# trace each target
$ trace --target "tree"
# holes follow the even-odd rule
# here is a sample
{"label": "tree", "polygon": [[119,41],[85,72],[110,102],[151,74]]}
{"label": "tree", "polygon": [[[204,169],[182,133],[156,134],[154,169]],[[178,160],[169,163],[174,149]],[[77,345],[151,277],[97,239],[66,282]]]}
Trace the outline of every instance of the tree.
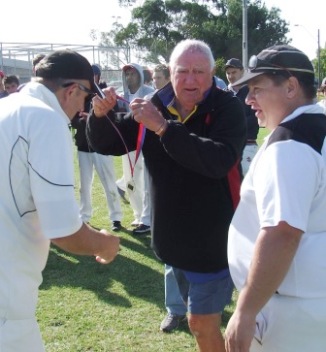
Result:
{"label": "tree", "polygon": [[[127,42],[131,48],[139,48],[143,54],[142,59],[148,62],[157,63],[161,61],[168,62],[170,54],[174,46],[181,40],[188,38],[201,39],[208,43],[212,49],[214,57],[226,60],[231,57],[241,58],[242,54],[242,0],[191,0],[187,1],[175,0],[146,0],[142,6],[134,7],[132,11],[132,21],[115,35],[114,42],[121,46]],[[267,46],[278,43],[288,43],[289,41],[286,37],[288,30],[288,24],[280,17],[280,9],[273,8],[269,11],[261,0],[254,0],[248,3],[248,54],[257,53]],[[135,6],[137,0],[119,0],[121,6]]]}
{"label": "tree", "polygon": [[[320,79],[320,83],[325,76],[326,78],[326,50],[325,48],[321,48],[320,51],[320,74],[319,72]],[[315,72],[317,72],[316,77],[317,80],[318,78],[317,76],[318,72],[318,57],[312,60]],[[319,53],[316,53],[316,57],[317,55]]]}

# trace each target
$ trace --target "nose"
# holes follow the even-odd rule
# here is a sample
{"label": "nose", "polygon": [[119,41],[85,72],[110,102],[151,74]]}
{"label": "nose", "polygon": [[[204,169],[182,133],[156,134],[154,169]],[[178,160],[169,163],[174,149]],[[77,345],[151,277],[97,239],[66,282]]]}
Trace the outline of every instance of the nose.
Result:
{"label": "nose", "polygon": [[254,94],[249,88],[249,91],[245,99],[245,103],[248,105],[251,105],[254,99]]}

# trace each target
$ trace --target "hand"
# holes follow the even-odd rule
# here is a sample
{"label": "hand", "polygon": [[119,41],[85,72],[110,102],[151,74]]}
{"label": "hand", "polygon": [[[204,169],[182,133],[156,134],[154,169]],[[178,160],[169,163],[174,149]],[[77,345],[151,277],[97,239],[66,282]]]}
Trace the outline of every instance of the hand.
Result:
{"label": "hand", "polygon": [[134,120],[138,122],[143,124],[146,128],[154,132],[155,132],[161,127],[165,120],[161,113],[155,106],[152,102],[144,99],[136,98],[130,104],[130,108],[133,114]]}
{"label": "hand", "polygon": [[225,344],[226,352],[249,352],[250,347],[255,333],[256,323],[255,316],[250,315],[239,314],[236,309],[234,313],[230,319],[225,332]]}
{"label": "hand", "polygon": [[113,87],[109,87],[103,90],[103,91],[106,97],[105,99],[100,98],[97,94],[92,100],[93,107],[94,113],[96,117],[104,117],[109,111],[113,109],[113,108],[116,104],[117,99],[116,97],[116,93]]}
{"label": "hand", "polygon": [[96,261],[102,264],[107,264],[113,261],[117,255],[118,254],[120,241],[119,237],[109,234],[105,229],[101,229],[103,230],[99,231],[107,236],[107,240],[106,247],[105,245],[97,255],[96,253]]}

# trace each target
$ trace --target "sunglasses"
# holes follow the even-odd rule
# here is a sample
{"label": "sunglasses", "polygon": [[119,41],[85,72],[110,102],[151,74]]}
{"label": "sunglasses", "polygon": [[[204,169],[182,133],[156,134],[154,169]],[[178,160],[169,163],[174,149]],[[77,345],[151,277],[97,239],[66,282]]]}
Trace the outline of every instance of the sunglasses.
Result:
{"label": "sunglasses", "polygon": [[280,71],[287,72],[289,76],[293,76],[290,71],[300,72],[314,74],[314,71],[312,70],[296,68],[286,68],[282,66],[274,64],[259,58],[255,55],[253,55],[249,60],[248,64],[248,68],[253,72],[258,71]]}
{"label": "sunglasses", "polygon": [[66,88],[74,84],[76,84],[77,85],[79,89],[88,94],[87,99],[93,97],[95,93],[92,90],[81,84],[76,82],[68,82],[61,85],[63,86],[61,87]]}

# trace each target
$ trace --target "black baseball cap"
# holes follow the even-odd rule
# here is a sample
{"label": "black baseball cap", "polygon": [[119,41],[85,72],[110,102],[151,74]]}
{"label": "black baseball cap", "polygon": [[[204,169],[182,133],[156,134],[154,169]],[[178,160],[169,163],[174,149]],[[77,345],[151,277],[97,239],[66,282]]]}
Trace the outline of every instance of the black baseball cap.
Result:
{"label": "black baseball cap", "polygon": [[59,50],[54,52],[50,54],[44,58],[37,64],[36,69],[36,76],[41,77],[47,79],[67,79],[88,80],[91,86],[91,90],[95,93],[100,94],[96,85],[94,81],[94,75],[92,67],[86,58],[75,51],[69,50]]}
{"label": "black baseball cap", "polygon": [[225,69],[229,68],[230,67],[241,69],[243,69],[243,67],[242,62],[238,59],[236,58],[232,58],[228,60],[225,65]]}
{"label": "black baseball cap", "polygon": [[101,76],[101,70],[99,66],[95,64],[92,65],[93,75],[96,75]]}
{"label": "black baseball cap", "polygon": [[305,74],[307,78],[311,79],[311,83],[314,84],[314,70],[312,64],[307,56],[301,51],[289,45],[275,45],[261,51],[257,56],[252,56],[249,60],[248,69],[244,74],[242,78],[232,84],[232,86],[235,86],[243,84],[260,75],[268,73],[278,73],[286,72],[292,75],[299,74]]}

